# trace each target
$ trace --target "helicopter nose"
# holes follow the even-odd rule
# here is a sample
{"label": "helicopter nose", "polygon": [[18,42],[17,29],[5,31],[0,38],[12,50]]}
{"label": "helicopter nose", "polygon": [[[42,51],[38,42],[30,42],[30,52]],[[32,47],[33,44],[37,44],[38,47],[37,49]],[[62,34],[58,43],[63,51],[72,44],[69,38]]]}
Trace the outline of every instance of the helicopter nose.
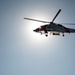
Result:
{"label": "helicopter nose", "polygon": [[39,28],[38,28],[32,31],[36,32],[39,32]]}
{"label": "helicopter nose", "polygon": [[35,30],[37,29],[33,30],[34,32],[38,32]]}

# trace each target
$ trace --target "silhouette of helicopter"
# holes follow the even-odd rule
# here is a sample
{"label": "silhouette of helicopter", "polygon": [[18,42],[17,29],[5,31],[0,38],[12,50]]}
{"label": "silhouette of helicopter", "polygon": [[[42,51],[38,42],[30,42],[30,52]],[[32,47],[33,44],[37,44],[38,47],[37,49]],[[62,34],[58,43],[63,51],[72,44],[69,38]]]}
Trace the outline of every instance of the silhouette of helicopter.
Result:
{"label": "silhouette of helicopter", "polygon": [[40,33],[42,34],[40,35],[45,34],[46,38],[48,35],[48,34],[52,35],[50,34],[55,35],[60,35],[62,32],[62,36],[64,36],[64,33],[75,33],[75,29],[69,28],[66,27],[61,24],[70,25],[75,25],[75,23],[64,23],[60,24],[54,23],[54,21],[58,15],[61,11],[61,9],[59,9],[59,10],[51,22],[43,21],[29,18],[25,18],[23,19],[34,21],[45,23],[49,23],[44,25],[43,25],[39,27],[32,31],[39,33]]}

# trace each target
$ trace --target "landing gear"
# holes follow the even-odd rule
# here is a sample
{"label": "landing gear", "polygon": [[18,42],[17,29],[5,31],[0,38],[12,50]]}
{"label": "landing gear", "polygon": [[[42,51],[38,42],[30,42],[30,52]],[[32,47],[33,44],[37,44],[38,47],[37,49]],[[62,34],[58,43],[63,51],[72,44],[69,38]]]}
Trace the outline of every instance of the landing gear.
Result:
{"label": "landing gear", "polygon": [[50,34],[51,36],[51,31]]}
{"label": "landing gear", "polygon": [[48,37],[48,33],[49,32],[45,31],[45,36]]}
{"label": "landing gear", "polygon": [[48,37],[48,34],[44,35],[47,37]]}
{"label": "landing gear", "polygon": [[64,35],[65,37],[64,32],[62,36],[64,37]]}

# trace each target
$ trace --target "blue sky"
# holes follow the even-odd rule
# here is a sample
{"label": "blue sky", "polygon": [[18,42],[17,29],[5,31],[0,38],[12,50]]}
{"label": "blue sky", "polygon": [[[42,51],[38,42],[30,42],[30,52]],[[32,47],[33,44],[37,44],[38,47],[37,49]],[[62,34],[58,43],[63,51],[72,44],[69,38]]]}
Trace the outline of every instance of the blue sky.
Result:
{"label": "blue sky", "polygon": [[[59,15],[56,19],[55,22],[60,23],[67,22],[71,23],[75,23],[75,0],[0,0],[0,36],[1,34],[0,41],[0,75],[75,75],[75,34],[65,34],[65,37],[59,36],[54,36],[52,35],[48,37],[46,37],[43,35],[42,35],[32,32],[34,27],[34,29],[40,25],[40,24],[43,25],[43,23],[42,23],[27,21],[22,18],[27,17],[43,20],[50,21],[51,21],[59,9],[62,9],[61,13]],[[75,28],[75,26],[67,26],[65,27]]]}

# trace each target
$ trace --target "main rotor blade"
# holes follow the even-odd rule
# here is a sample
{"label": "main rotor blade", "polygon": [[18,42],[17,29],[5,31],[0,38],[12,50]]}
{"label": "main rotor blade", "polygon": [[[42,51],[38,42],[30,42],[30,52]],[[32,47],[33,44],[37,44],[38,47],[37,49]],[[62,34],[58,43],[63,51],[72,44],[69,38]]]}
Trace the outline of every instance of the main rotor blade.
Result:
{"label": "main rotor blade", "polygon": [[45,23],[50,23],[50,22],[39,20],[28,18],[23,18],[28,20],[35,21]]}
{"label": "main rotor blade", "polygon": [[54,22],[54,21],[58,15],[61,11],[61,9],[59,9],[59,10],[53,19],[52,22]]}
{"label": "main rotor blade", "polygon": [[75,25],[75,23],[62,23],[60,24],[69,25]]}

